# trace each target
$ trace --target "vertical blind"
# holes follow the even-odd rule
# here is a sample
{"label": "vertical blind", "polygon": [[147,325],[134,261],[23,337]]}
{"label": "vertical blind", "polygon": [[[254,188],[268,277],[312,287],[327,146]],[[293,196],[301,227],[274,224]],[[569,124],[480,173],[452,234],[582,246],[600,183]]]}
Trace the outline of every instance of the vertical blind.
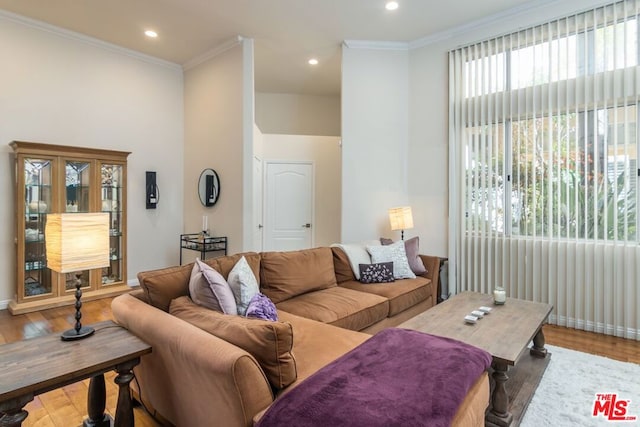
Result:
{"label": "vertical blind", "polygon": [[551,323],[640,340],[640,240],[638,207],[640,170],[638,165],[640,109],[640,0],[617,2],[454,50],[449,53],[450,205],[451,277],[456,289],[489,292],[497,285],[506,287],[509,296],[554,304]]}

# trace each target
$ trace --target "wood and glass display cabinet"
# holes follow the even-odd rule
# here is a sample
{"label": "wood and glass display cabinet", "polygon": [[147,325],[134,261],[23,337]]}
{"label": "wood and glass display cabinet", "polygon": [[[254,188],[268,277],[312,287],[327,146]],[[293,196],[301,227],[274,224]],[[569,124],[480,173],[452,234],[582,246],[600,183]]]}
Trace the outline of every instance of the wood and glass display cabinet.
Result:
{"label": "wood and glass display cabinet", "polygon": [[75,303],[75,273],[59,274],[47,268],[47,262],[44,237],[47,214],[69,212],[108,212],[110,216],[110,265],[105,268],[83,271],[81,277],[83,301],[116,295],[129,290],[126,281],[126,172],[128,152],[15,141],[10,144],[15,153],[16,215],[16,297],[9,305],[10,313],[18,314]]}

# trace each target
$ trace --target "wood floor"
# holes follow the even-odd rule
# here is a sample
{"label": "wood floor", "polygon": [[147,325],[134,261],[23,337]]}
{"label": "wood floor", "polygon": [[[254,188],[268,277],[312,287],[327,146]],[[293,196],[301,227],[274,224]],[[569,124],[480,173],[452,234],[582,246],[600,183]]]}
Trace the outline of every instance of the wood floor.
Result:
{"label": "wood floor", "polygon": [[[30,414],[22,426],[57,427],[80,426],[86,413],[87,380],[36,397],[26,408]],[[604,356],[618,360],[640,364],[640,341],[634,341],[550,325],[546,325],[543,330],[548,344]],[[15,316],[4,310],[0,311],[0,344],[34,337],[50,333],[63,331],[72,327],[75,322],[74,316],[75,312],[73,307],[63,307]],[[84,303],[82,310],[83,316],[82,323],[88,324],[112,318],[110,306],[111,298]],[[114,416],[117,399],[117,387],[113,382],[115,373],[106,374],[107,390],[107,412]],[[134,411],[136,426],[145,427],[155,427],[159,426],[142,407],[136,407]]]}

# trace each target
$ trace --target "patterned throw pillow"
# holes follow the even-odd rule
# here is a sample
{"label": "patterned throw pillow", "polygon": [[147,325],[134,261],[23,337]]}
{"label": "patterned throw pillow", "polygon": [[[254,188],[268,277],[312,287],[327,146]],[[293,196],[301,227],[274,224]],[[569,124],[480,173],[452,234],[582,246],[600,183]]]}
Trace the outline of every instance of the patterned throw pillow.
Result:
{"label": "patterned throw pillow", "polygon": [[359,264],[360,282],[368,284],[373,283],[386,283],[395,281],[393,273],[393,262],[383,262],[385,263],[365,264]]}
{"label": "patterned throw pillow", "polygon": [[253,297],[259,293],[259,287],[255,276],[244,256],[242,256],[229,273],[227,281],[234,295],[237,307],[237,314],[244,316],[248,306]]}
{"label": "patterned throw pillow", "polygon": [[411,269],[408,262],[403,241],[399,241],[390,245],[372,246],[367,246],[367,250],[371,255],[372,263],[393,262],[393,273],[395,279],[412,278],[410,279],[416,278],[416,276]]}
{"label": "patterned throw pillow", "polygon": [[273,302],[265,295],[261,293],[257,293],[250,301],[246,310],[246,317],[272,321],[278,321],[278,316],[276,308]]}
{"label": "patterned throw pillow", "polygon": [[[404,241],[406,255],[409,263],[410,267],[414,274],[421,275],[427,272],[423,262],[419,255],[419,236],[414,237]],[[380,243],[383,245],[389,245],[393,243],[392,239],[384,238],[380,237]]]}

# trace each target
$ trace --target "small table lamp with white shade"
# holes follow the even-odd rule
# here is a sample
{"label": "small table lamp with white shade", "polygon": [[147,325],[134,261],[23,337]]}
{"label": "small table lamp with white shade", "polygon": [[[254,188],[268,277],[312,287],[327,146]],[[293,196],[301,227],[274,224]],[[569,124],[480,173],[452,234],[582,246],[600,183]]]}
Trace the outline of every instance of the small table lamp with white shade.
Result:
{"label": "small table lamp with white shade", "polygon": [[391,230],[401,230],[401,239],[404,240],[404,230],[413,228],[413,223],[412,212],[411,207],[407,206],[403,207],[397,207],[389,209],[389,217],[391,226]]}
{"label": "small table lamp with white shade", "polygon": [[82,327],[81,320],[81,271],[110,266],[109,253],[110,249],[109,238],[109,213],[61,213],[61,214],[47,214],[45,233],[47,268],[60,273],[67,273],[76,272],[75,296],[76,320],[75,328],[66,331],[61,335],[61,340],[75,340],[87,337],[94,333],[94,329],[90,327]]}

